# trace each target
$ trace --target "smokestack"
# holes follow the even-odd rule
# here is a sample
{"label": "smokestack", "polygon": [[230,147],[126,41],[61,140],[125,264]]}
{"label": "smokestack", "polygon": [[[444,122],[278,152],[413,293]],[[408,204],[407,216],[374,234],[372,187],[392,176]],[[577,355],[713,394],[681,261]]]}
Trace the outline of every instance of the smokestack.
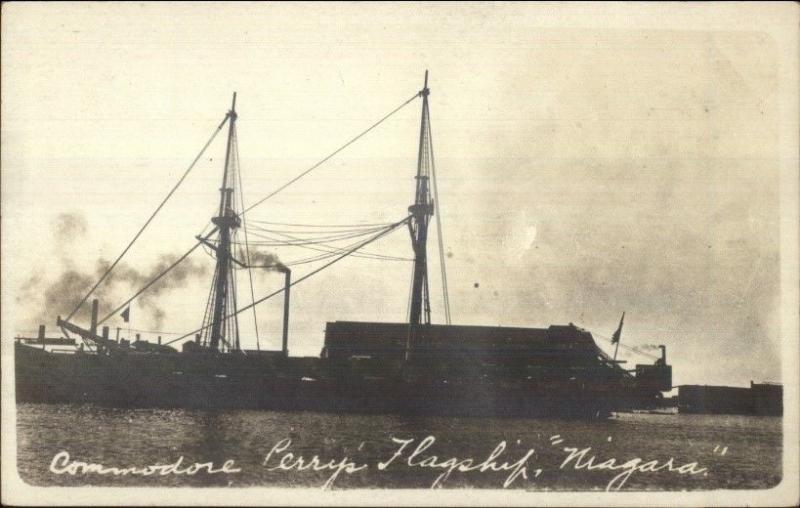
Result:
{"label": "smokestack", "polygon": [[285,356],[288,356],[288,332],[289,310],[290,298],[291,276],[291,270],[287,267],[281,268],[285,275],[284,305],[283,325],[282,344],[282,351]]}
{"label": "smokestack", "polygon": [[108,340],[109,336],[109,327],[107,326],[103,326],[102,331],[102,338]]}
{"label": "smokestack", "polygon": [[91,318],[90,333],[92,337],[95,337],[97,332],[98,310],[99,302],[97,299],[93,299],[92,303]]}
{"label": "smokestack", "polygon": [[661,348],[662,355],[661,359],[664,365],[666,365],[666,349],[665,345],[659,345],[660,350]]}
{"label": "smokestack", "polygon": [[161,345],[162,341],[162,337],[160,336],[159,335],[157,341],[158,345]]}
{"label": "smokestack", "polygon": [[200,334],[195,334],[195,344],[199,345],[200,343]]}
{"label": "smokestack", "polygon": [[39,325],[38,332],[38,339],[43,340],[44,340],[45,336],[45,325]]}
{"label": "smokestack", "polygon": [[136,342],[139,342],[140,340],[140,335],[138,332],[135,336],[136,338]]}

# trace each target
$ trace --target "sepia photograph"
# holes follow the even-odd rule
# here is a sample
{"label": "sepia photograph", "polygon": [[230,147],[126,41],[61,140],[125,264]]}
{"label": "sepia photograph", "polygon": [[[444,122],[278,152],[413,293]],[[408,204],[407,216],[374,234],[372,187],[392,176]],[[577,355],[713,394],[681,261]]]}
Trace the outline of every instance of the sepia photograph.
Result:
{"label": "sepia photograph", "polygon": [[798,203],[798,28],[800,9],[795,3],[769,3],[257,2],[10,2],[2,4],[2,158],[1,185],[2,503],[13,505],[179,505],[794,506],[800,501],[798,457]]}

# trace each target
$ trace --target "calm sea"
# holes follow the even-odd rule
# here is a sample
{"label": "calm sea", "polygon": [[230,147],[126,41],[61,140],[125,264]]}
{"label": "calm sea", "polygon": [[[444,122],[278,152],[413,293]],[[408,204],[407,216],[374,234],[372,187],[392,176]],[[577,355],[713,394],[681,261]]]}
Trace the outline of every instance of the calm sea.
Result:
{"label": "calm sea", "polygon": [[[640,458],[641,469],[664,467],[658,471],[632,471],[620,490],[671,490],[767,488],[781,482],[781,418],[767,417],[660,414],[621,414],[606,421],[584,421],[348,415],[255,411],[126,410],[93,406],[20,404],[17,413],[19,475],[33,485],[261,486],[322,487],[335,470],[296,470],[296,459],[300,456],[309,461],[317,454],[321,464],[342,463],[347,457],[358,471],[342,471],[332,484],[332,488],[429,488],[452,464],[472,458],[473,470],[454,470],[440,485],[445,488],[501,488],[515,469],[499,470],[478,467],[505,441],[505,449],[493,459],[497,469],[505,462],[511,465],[533,451],[523,463],[525,475],[518,474],[507,488],[538,490],[605,490],[612,479],[625,470],[606,468]],[[209,474],[205,468],[195,474],[103,475],[72,468],[75,475],[68,474],[70,461],[100,464],[107,468],[124,468],[174,464],[182,457],[178,470],[196,463],[213,462],[216,469],[229,459],[238,472]],[[667,471],[670,457],[674,468],[696,461],[696,474]],[[412,451],[429,435],[436,440],[408,462]],[[278,442],[290,439],[292,443],[281,452],[274,452],[265,466],[264,459]],[[564,448],[592,449],[564,465],[571,452]],[[51,462],[58,453],[65,452],[55,470],[68,470],[60,475],[51,471]],[[397,458],[388,462],[403,444],[392,440],[410,440]],[[276,468],[287,452],[294,455],[283,462],[291,470]],[[593,469],[585,466],[593,454]]]}

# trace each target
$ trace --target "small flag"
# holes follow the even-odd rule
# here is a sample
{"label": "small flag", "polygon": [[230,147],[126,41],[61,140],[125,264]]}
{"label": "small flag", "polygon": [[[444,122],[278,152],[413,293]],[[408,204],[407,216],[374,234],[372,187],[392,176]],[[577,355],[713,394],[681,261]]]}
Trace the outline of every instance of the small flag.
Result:
{"label": "small flag", "polygon": [[613,343],[619,343],[620,341],[623,324],[625,313],[624,311],[622,314],[618,329],[615,331],[611,339],[612,344]]}
{"label": "small flag", "polygon": [[125,323],[128,323],[129,322],[130,314],[130,306],[128,306],[120,315],[123,319]]}

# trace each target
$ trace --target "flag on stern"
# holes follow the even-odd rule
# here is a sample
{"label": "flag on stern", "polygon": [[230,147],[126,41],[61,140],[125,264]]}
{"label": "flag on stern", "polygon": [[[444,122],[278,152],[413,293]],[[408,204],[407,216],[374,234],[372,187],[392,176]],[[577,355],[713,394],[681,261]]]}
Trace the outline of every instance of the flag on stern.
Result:
{"label": "flag on stern", "polygon": [[611,339],[612,344],[613,343],[619,343],[621,336],[621,332],[622,330],[625,313],[624,311],[622,314],[618,329],[615,331]]}
{"label": "flag on stern", "polygon": [[130,318],[130,304],[120,315],[123,319],[125,323],[128,323]]}

